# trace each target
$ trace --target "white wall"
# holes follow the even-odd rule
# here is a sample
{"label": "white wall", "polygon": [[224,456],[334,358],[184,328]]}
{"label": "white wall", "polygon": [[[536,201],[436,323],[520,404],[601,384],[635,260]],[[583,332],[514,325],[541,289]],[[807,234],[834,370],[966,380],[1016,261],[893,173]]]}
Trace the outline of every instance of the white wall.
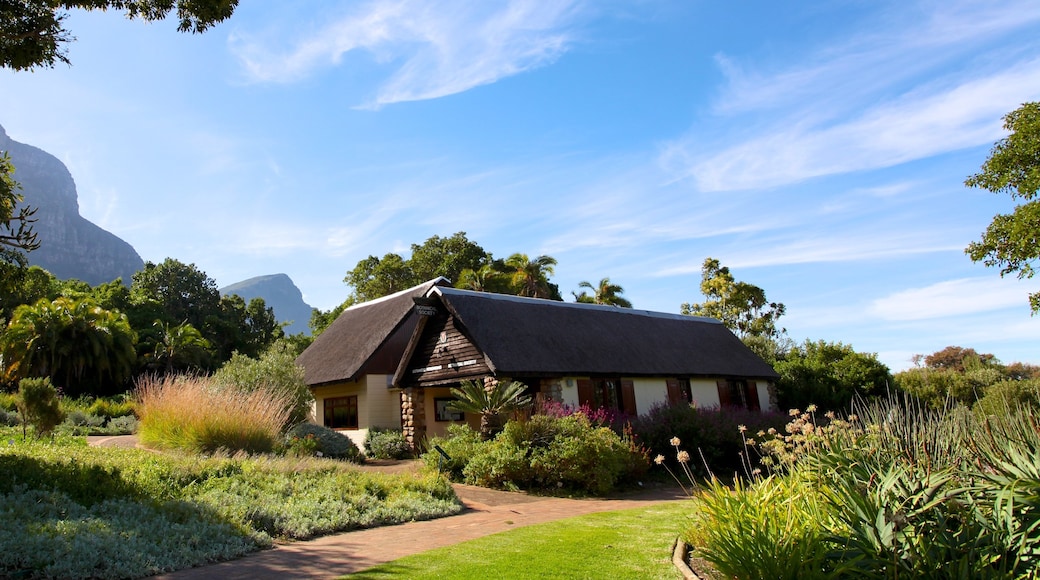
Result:
{"label": "white wall", "polygon": [[720,400],[718,394],[717,380],[713,379],[690,379],[691,394],[692,402],[699,408],[703,408],[720,407]]}
{"label": "white wall", "polygon": [[359,427],[366,428],[376,427],[401,429],[401,411],[400,390],[388,388],[388,381],[391,377],[387,375],[367,375],[366,380],[366,405],[362,406],[359,398],[359,411],[362,415],[359,419]]}
{"label": "white wall", "polygon": [[667,379],[661,378],[632,378],[636,402],[636,410],[638,415],[643,415],[647,413],[653,405],[661,403],[667,403],[668,399],[667,384]]}

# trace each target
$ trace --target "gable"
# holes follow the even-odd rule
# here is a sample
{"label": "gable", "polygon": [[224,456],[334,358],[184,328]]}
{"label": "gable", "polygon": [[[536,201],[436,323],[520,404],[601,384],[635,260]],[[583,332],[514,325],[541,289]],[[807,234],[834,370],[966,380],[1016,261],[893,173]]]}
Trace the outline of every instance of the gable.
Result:
{"label": "gable", "polygon": [[492,374],[483,354],[455,323],[455,317],[441,311],[438,315],[426,317],[420,326],[411,355],[407,361],[402,361],[403,366],[394,381],[403,387],[420,385],[427,386],[452,383],[469,378],[475,378]]}

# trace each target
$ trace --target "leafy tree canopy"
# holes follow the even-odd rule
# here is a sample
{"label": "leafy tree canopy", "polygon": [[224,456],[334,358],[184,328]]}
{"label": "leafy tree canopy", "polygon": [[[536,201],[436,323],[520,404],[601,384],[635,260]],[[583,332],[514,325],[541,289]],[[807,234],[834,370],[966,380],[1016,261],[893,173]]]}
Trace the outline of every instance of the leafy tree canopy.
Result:
{"label": "leafy tree canopy", "polygon": [[[1040,102],[1029,102],[1004,117],[1004,127],[1010,134],[996,143],[980,172],[967,178],[965,185],[985,189],[994,193],[1005,193],[1024,202],[1016,207],[1011,214],[997,214],[984,232],[981,241],[971,243],[965,251],[975,263],[981,261],[988,267],[999,266],[1001,276],[1017,272],[1017,278],[1033,278],[1034,264],[1040,257],[1040,247],[1037,236],[1040,231],[1040,199],[1036,198],[1040,185]],[[1028,295],[1032,313],[1040,312],[1040,291]]]}
{"label": "leafy tree canopy", "polygon": [[562,300],[558,286],[548,281],[557,262],[550,256],[541,256],[531,259],[525,254],[517,253],[504,260],[496,260],[478,244],[468,239],[465,232],[458,232],[449,237],[431,236],[423,244],[411,244],[411,256],[406,259],[397,253],[387,253],[381,258],[372,255],[360,261],[345,275],[344,282],[351,290],[349,297],[341,306],[329,312],[314,311],[310,323],[311,332],[316,335],[329,325],[342,310],[352,305],[395,293],[438,277],[443,277],[455,283],[458,288]]}
{"label": "leafy tree canopy", "polygon": [[778,337],[784,333],[784,329],[777,329],[776,322],[785,312],[786,308],[782,303],[768,302],[764,289],[748,283],[736,281],[728,267],[722,266],[718,260],[710,257],[703,262],[700,290],[708,300],[702,303],[685,303],[681,305],[680,312],[685,315],[704,316],[717,319],[742,338],[753,336]]}
{"label": "leafy tree canopy", "polygon": [[22,267],[26,264],[24,253],[39,248],[37,236],[32,229],[36,209],[24,206],[20,209],[16,206],[25,199],[19,192],[20,186],[13,178],[14,169],[7,152],[0,152],[0,263],[11,263]]}
{"label": "leafy tree canopy", "polygon": [[69,9],[125,11],[127,18],[154,21],[165,19],[171,12],[175,12],[179,31],[200,33],[230,17],[238,4],[238,0],[0,0],[0,67],[16,70],[30,70],[40,67],[52,67],[59,62],[69,64],[66,45],[76,39],[64,28]]}
{"label": "leafy tree canopy", "polygon": [[888,367],[878,360],[875,353],[857,353],[850,344],[806,340],[802,345],[794,346],[773,367],[781,376],[776,385],[779,408],[804,408],[810,404],[815,404],[824,409],[846,410],[855,397],[885,396],[893,380]]}

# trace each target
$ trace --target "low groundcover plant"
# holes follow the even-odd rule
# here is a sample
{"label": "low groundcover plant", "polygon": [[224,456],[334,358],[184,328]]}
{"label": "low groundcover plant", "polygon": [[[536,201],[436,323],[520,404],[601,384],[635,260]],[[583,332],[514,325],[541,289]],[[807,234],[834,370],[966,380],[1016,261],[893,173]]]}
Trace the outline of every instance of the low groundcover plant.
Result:
{"label": "low groundcover plant", "polygon": [[390,475],[359,472],[348,463],[329,459],[215,454],[208,456],[171,452],[160,454],[142,450],[88,447],[82,438],[59,436],[52,440],[23,439],[18,428],[2,428],[0,454],[0,577],[53,578],[141,577],[231,558],[270,544],[272,539],[301,539],[358,528],[439,517],[456,513],[462,508],[448,480],[436,474]]}

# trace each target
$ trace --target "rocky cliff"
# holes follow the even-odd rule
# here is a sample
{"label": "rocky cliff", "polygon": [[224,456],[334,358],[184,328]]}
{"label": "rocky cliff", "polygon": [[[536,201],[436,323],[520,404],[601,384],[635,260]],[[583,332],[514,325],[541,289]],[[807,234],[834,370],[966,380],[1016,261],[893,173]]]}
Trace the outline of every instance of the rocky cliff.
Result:
{"label": "rocky cliff", "polygon": [[312,307],[305,303],[301,292],[286,274],[275,274],[255,277],[220,289],[221,294],[236,294],[241,297],[247,302],[253,298],[258,297],[263,298],[267,306],[273,308],[276,319],[280,322],[291,322],[285,329],[287,335],[302,333],[310,335],[308,324],[311,316]]}
{"label": "rocky cliff", "polygon": [[128,243],[94,224],[79,215],[78,196],[73,178],[63,162],[41,149],[11,140],[0,126],[0,151],[7,151],[15,168],[14,178],[22,185],[21,193],[25,199],[23,203],[36,208],[34,229],[42,246],[28,255],[29,263],[44,268],[60,279],[77,278],[94,286],[120,277],[129,285],[132,274],[143,267],[143,260]]}

